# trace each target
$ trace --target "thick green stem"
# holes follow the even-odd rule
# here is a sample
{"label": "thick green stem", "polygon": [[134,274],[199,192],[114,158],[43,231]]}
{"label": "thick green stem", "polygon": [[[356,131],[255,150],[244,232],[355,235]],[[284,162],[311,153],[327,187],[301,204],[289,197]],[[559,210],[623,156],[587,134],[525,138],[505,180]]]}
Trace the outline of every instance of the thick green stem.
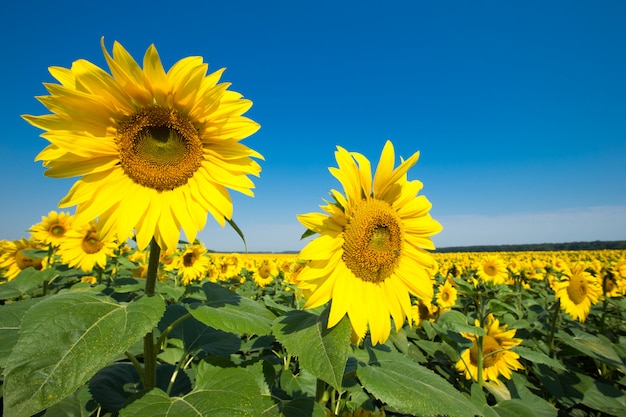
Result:
{"label": "thick green stem", "polygon": [[476,341],[477,347],[477,381],[480,387],[482,387],[484,383],[483,376],[483,364],[484,360],[483,355],[483,336],[478,336]]}
{"label": "thick green stem", "polygon": [[554,305],[554,310],[553,315],[551,321],[551,326],[550,333],[548,341],[548,354],[551,358],[554,352],[554,345],[553,345],[556,328],[557,320],[560,309],[560,298],[557,299]]}
{"label": "thick green stem", "polygon": [[[149,390],[156,386],[156,352],[153,332],[151,331],[144,336],[144,388]],[[154,237],[151,242],[148,268],[145,286],[145,292],[146,296],[151,297],[155,295],[156,282],[160,258],[160,248]]]}
{"label": "thick green stem", "polygon": [[317,379],[316,390],[316,401],[322,405],[323,406],[326,402],[328,399],[326,389],[326,384],[323,380]]}

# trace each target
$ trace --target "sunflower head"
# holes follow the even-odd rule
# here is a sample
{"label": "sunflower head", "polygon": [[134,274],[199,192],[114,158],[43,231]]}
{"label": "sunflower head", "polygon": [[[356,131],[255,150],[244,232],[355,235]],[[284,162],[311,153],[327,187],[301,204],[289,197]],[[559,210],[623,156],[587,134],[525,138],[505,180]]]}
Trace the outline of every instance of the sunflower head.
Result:
{"label": "sunflower head", "polygon": [[67,231],[71,230],[72,226],[73,216],[66,212],[57,213],[56,211],[50,211],[47,216],[42,216],[42,221],[30,228],[31,235],[35,239],[54,246],[58,246],[65,236]]}
{"label": "sunflower head", "polygon": [[564,310],[574,319],[584,322],[590,311],[592,305],[597,303],[602,291],[601,285],[597,278],[587,272],[583,263],[574,263],[568,270],[568,274],[560,281],[553,283],[556,297],[560,300],[560,306]]}
{"label": "sunflower head", "polygon": [[228,90],[229,84],[218,82],[223,70],[207,74],[208,66],[200,57],[186,57],[177,62],[166,72],[155,47],[150,45],[143,57],[143,69],[120,44],[115,41],[111,55],[107,50],[102,39],[102,49],[109,68],[108,72],[85,60],[75,61],[70,68],[50,67],[50,73],[60,84],[45,83],[49,95],[38,98],[53,114],[38,116],[24,115],[27,121],[45,131],[42,136],[51,143],[37,157],[47,169],[46,175],[53,177],[78,177],[71,190],[60,202],[61,207],[76,206],[75,222],[82,225],[98,217],[100,229],[124,239],[136,232],[137,247],[143,250],[154,236],[161,249],[176,249],[182,229],[189,241],[193,241],[198,231],[204,228],[208,212],[223,226],[226,219],[231,219],[233,208],[227,188],[252,196],[254,185],[247,175],[260,175],[260,166],[252,159],[263,157],[239,142],[259,129],[259,125],[242,115],[251,107],[251,102],[242,98],[241,94]]}
{"label": "sunflower head", "polygon": [[500,256],[496,255],[484,255],[481,259],[477,272],[478,276],[485,282],[490,282],[494,284],[503,284],[508,280],[509,276],[506,264]]}
{"label": "sunflower head", "polygon": [[[486,319],[483,327],[487,334],[481,337],[482,348],[479,352],[478,343],[478,336],[470,333],[461,333],[463,337],[473,341],[474,345],[470,348],[465,350],[461,355],[461,359],[456,364],[456,368],[459,372],[463,372],[468,380],[471,379],[478,380],[478,361],[479,353],[482,352],[482,367],[484,380],[493,382],[497,385],[500,384],[498,378],[501,375],[508,379],[511,379],[511,371],[524,368],[518,360],[520,355],[510,349],[520,344],[522,340],[514,337],[516,330],[507,330],[507,325],[500,325],[499,320],[494,318],[493,314],[489,314]],[[480,324],[477,320],[475,325],[479,326]]]}
{"label": "sunflower head", "polygon": [[322,207],[325,213],[311,213],[298,216],[299,221],[312,232],[321,235],[309,243],[301,252],[299,258],[306,262],[297,279],[299,287],[310,294],[305,307],[315,307],[332,300],[328,325],[332,327],[347,313],[358,341],[363,339],[368,329],[375,344],[384,342],[390,334],[390,315],[398,330],[412,314],[410,295],[429,302],[433,296],[433,284],[430,275],[435,261],[425,249],[435,249],[430,237],[441,230],[441,225],[430,217],[429,211],[431,206],[425,197],[417,194],[423,186],[419,181],[407,179],[407,172],[417,161],[419,153],[415,153],[395,167],[395,155],[392,143],[387,140],[373,178],[369,160],[361,154],[338,147],[335,155],[338,166],[328,169],[342,185],[344,192],[330,190],[335,201]]}

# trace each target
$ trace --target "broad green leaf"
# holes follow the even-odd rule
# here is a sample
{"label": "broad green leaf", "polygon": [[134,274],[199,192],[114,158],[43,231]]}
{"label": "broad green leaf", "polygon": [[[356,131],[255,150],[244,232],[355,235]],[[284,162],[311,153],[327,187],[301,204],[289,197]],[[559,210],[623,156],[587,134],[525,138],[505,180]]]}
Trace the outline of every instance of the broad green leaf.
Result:
{"label": "broad green leaf", "polygon": [[275,320],[273,329],[277,340],[284,345],[289,353],[299,357],[300,366],[340,391],[345,367],[350,350],[350,341],[351,327],[347,318],[342,319],[338,324],[331,328],[327,329],[328,315],[328,308],[319,316],[311,312],[298,310],[291,311]]}
{"label": "broad green leaf", "polygon": [[87,387],[85,385],[69,396],[65,398],[56,404],[48,408],[43,415],[43,417],[89,417],[94,415],[97,405],[92,399],[92,398]]}
{"label": "broad green leaf", "polygon": [[511,394],[511,398],[500,402],[492,408],[495,411],[502,417],[506,416],[515,417],[522,415],[532,417],[556,417],[558,412],[556,408],[545,400],[529,391],[525,384],[529,384],[524,377],[518,373],[513,373],[511,380],[505,382]]}
{"label": "broad green leaf", "polygon": [[519,346],[514,346],[511,350],[519,354],[523,358],[533,363],[539,363],[547,365],[554,369],[565,370],[565,366],[559,361],[555,359],[551,358],[544,354],[540,352],[534,350]]}
{"label": "broad green leaf", "polygon": [[626,392],[616,386],[608,384],[595,380],[589,389],[585,391],[582,403],[596,410],[619,417],[623,416],[626,410]]}
{"label": "broad green leaf", "polygon": [[383,402],[388,404],[400,413],[424,416],[436,416],[440,415],[453,416],[466,416],[471,417],[481,414],[480,410],[453,386],[432,371],[408,359],[400,353],[382,350],[388,347],[384,346],[376,349],[368,348],[370,358],[368,363],[360,361],[357,368],[357,376],[366,390]]}
{"label": "broad green leaf", "polygon": [[498,414],[488,405],[486,397],[482,387],[476,383],[471,384],[471,400],[474,405],[481,411],[481,415],[485,417],[498,417]]}
{"label": "broad green leaf", "polygon": [[16,298],[29,293],[41,287],[45,281],[50,281],[58,273],[53,269],[46,269],[39,271],[31,267],[28,267],[20,272],[14,279],[4,284],[0,285],[0,299],[4,300],[9,299]]}
{"label": "broad green leaf", "polygon": [[197,369],[197,375],[196,388],[188,394],[181,397],[170,398],[162,390],[154,389],[121,410],[120,417],[143,417],[147,416],[156,417],[233,417],[244,416],[248,417],[277,416],[276,407],[268,396],[262,396],[254,377],[244,368],[221,368],[212,366],[202,362]]}
{"label": "broad green leaf", "polygon": [[113,280],[112,287],[116,293],[129,293],[139,291],[145,287],[145,279],[140,280],[136,278],[128,277],[117,278],[117,279]]}
{"label": "broad green leaf", "polygon": [[46,298],[34,298],[0,306],[0,368],[6,367],[6,361],[18,339],[19,333],[21,326],[22,319],[27,310],[37,303]]}
{"label": "broad green leaf", "polygon": [[[206,325],[192,316],[181,322],[177,325],[169,332],[168,337],[174,338],[182,340],[185,351],[189,353],[199,350],[215,355],[229,357],[229,355],[238,351],[241,345],[241,339],[234,334],[215,329]],[[184,305],[176,304],[168,306],[161,320],[158,325],[159,330],[163,331],[176,321],[189,313],[187,309]]]}
{"label": "broad green leaf", "polygon": [[494,313],[502,311],[507,311],[511,313],[518,319],[524,318],[524,312],[516,308],[512,305],[496,298],[489,300],[489,310]]}
{"label": "broad green leaf", "polygon": [[[143,386],[136,368],[131,364],[127,362],[113,364],[100,370],[93,376],[89,382],[89,390],[94,398],[101,406],[107,410],[116,412],[120,410],[130,398],[143,390]],[[158,364],[156,370],[156,386],[166,392],[171,382],[171,395],[178,395],[185,394],[192,389],[190,380],[186,373],[181,370],[177,373],[173,383],[172,380],[175,371],[179,369],[173,365],[165,364]]]}
{"label": "broad green leaf", "polygon": [[619,369],[621,372],[626,373],[626,366],[614,348],[609,339],[602,335],[595,336],[574,328],[572,329],[573,337],[565,332],[558,332],[557,336],[569,346],[591,357],[615,367]]}
{"label": "broad green leaf", "polygon": [[296,376],[289,369],[283,369],[280,375],[280,388],[286,392],[291,398],[306,397],[315,398],[317,383],[317,378],[305,369],[301,369]]}
{"label": "broad green leaf", "polygon": [[72,393],[100,369],[112,362],[156,325],[164,312],[164,303],[160,297],[144,297],[126,305],[119,304],[110,298],[86,293],[61,293],[47,298],[31,307],[24,315],[19,338],[7,362],[4,390],[5,413],[14,417],[29,416],[54,404]]}
{"label": "broad green leaf", "polygon": [[207,325],[217,329],[238,334],[256,334],[261,335],[268,334],[271,329],[271,323],[276,316],[261,303],[241,296],[217,284],[211,283],[205,283],[202,287],[206,295],[207,301],[203,304],[194,304],[190,306],[190,312],[194,318]]}
{"label": "broad green leaf", "polygon": [[282,404],[281,409],[282,416],[287,417],[301,417],[305,416],[310,417],[325,417],[326,415],[322,406],[314,400],[314,398],[301,397],[288,401],[286,401]]}
{"label": "broad green leaf", "polygon": [[468,320],[467,315],[455,310],[449,310],[441,315],[434,325],[444,330],[448,330],[456,333],[465,332],[480,336],[486,334],[483,328],[468,324]]}

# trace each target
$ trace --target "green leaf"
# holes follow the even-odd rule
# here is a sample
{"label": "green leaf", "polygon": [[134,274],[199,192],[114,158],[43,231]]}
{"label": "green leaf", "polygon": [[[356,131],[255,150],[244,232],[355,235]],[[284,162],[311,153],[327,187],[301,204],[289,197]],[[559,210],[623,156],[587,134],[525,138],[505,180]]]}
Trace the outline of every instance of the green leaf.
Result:
{"label": "green leaf", "polygon": [[48,408],[43,416],[46,417],[89,417],[93,415],[98,405],[93,401],[89,392],[86,386],[83,386],[73,394],[65,398],[56,404]]}
{"label": "green leaf", "polygon": [[615,386],[595,380],[589,389],[585,391],[582,403],[596,410],[616,416],[623,416],[626,409],[626,393]]}
{"label": "green leaf", "polygon": [[467,323],[467,315],[455,310],[449,310],[440,316],[434,326],[435,326],[447,331],[451,331],[455,333],[465,332],[480,336],[484,336],[486,334],[484,329]]}
{"label": "green leaf", "polygon": [[560,332],[556,335],[569,346],[579,351],[584,354],[615,367],[619,369],[621,372],[626,373],[626,366],[614,348],[610,340],[602,335],[595,336],[575,328],[570,330],[575,335],[571,336],[565,332]]}
{"label": "green leaf", "polygon": [[196,388],[186,396],[170,398],[162,391],[158,389],[152,390],[120,411],[120,417],[142,417],[146,416],[181,417],[231,417],[244,416],[248,417],[267,416],[276,416],[276,407],[269,396],[262,396],[258,385],[253,375],[243,368],[221,368],[212,366],[202,361],[196,370]]}
{"label": "green leaf", "polygon": [[290,398],[306,397],[315,398],[317,383],[317,378],[305,369],[300,370],[296,376],[290,370],[286,369],[281,371],[280,378],[280,388],[286,392]]}
{"label": "green leaf", "polygon": [[287,417],[300,417],[304,416],[311,417],[325,417],[326,415],[323,407],[312,398],[301,397],[282,403],[281,410],[282,416]]}
{"label": "green leaf", "polygon": [[454,387],[432,371],[410,360],[398,352],[391,352],[387,346],[377,348],[367,348],[370,358],[368,363],[359,361],[357,368],[357,375],[366,390],[373,394],[376,398],[389,405],[401,413],[424,416],[435,416],[439,415],[472,417],[481,414],[480,410]]}
{"label": "green leaf", "polygon": [[[100,370],[93,376],[89,382],[89,389],[94,399],[103,407],[107,410],[117,412],[124,406],[127,400],[144,389],[140,381],[140,377],[135,367],[129,363],[125,362],[111,365]],[[167,364],[158,364],[156,371],[156,386],[166,392],[177,367]],[[184,394],[192,390],[191,383],[188,376],[182,371],[177,373],[171,389],[171,395],[177,395]]]}
{"label": "green leaf", "polygon": [[145,279],[140,280],[136,278],[128,277],[124,277],[122,278],[118,278],[113,280],[112,287],[116,293],[129,293],[139,291],[145,287]]}
{"label": "green leaf", "polygon": [[559,361],[549,357],[542,353],[534,350],[519,346],[516,346],[510,349],[519,354],[523,358],[533,363],[539,363],[547,365],[554,369],[562,370],[566,369],[564,365]]}
{"label": "green leaf", "polygon": [[45,281],[49,281],[58,273],[53,269],[46,269],[39,271],[31,267],[28,267],[20,272],[14,279],[4,284],[0,285],[0,299],[4,300],[16,298],[29,293],[41,287]]}
{"label": "green leaf", "polygon": [[207,325],[217,329],[238,334],[256,334],[261,335],[268,334],[271,329],[271,323],[276,316],[261,303],[241,296],[217,284],[211,283],[206,283],[202,286],[207,298],[205,305],[195,304],[190,305],[190,312],[194,318]]}
{"label": "green leaf", "polygon": [[351,327],[348,319],[344,317],[338,324],[330,329],[327,328],[328,318],[328,308],[319,316],[311,312],[298,310],[291,311],[275,320],[273,328],[277,340],[284,345],[288,352],[299,357],[300,366],[340,391],[343,375],[350,349],[350,341]]}
{"label": "green leaf", "polygon": [[471,400],[474,405],[481,411],[481,415],[485,417],[498,417],[498,414],[488,405],[486,397],[482,387],[476,383],[471,384]]}
{"label": "green leaf", "polygon": [[0,306],[0,368],[6,367],[6,360],[9,356],[14,346],[17,342],[21,325],[22,319],[27,310],[37,303],[46,298],[35,298]]}
{"label": "green leaf", "polygon": [[121,305],[110,298],[86,293],[61,293],[47,298],[28,309],[24,315],[20,335],[11,355],[7,361],[4,390],[5,414],[16,417],[32,415],[58,402],[72,393],[100,369],[112,362],[156,325],[164,311],[164,303],[160,297],[144,297],[126,305]]}
{"label": "green leaf", "polygon": [[515,417],[522,415],[532,417],[556,417],[559,411],[551,404],[542,398],[532,393],[526,386],[528,383],[524,377],[517,373],[512,373],[512,379],[506,382],[506,384],[511,395],[511,399],[498,402],[498,404],[492,408],[495,411],[502,417],[506,416]]}
{"label": "green leaf", "polygon": [[[241,339],[234,334],[215,329],[199,321],[193,317],[192,316],[180,323],[170,331],[168,337],[179,339],[183,341],[183,345],[186,352],[190,353],[199,349],[211,354],[228,357],[239,350],[241,343]],[[189,313],[185,306],[178,304],[174,304],[168,306],[161,320],[158,325],[158,328],[163,331],[176,320],[183,317]]]}

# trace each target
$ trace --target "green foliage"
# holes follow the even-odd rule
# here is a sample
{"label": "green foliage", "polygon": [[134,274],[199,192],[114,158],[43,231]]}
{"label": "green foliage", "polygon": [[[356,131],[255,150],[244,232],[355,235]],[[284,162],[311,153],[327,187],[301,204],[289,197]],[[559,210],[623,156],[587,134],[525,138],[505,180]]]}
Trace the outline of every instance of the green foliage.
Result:
{"label": "green foliage", "polygon": [[[25,269],[15,279],[0,285],[0,365],[5,415],[18,417],[38,414],[48,417],[137,416],[205,416],[318,417],[352,415],[358,410],[384,411],[387,416],[480,416],[491,417],[526,416],[551,417],[570,415],[622,416],[626,407],[626,301],[623,297],[607,298],[593,306],[584,324],[573,320],[559,308],[547,275],[561,276],[559,271],[545,271],[542,279],[530,280],[510,269],[510,283],[494,285],[475,280],[477,272],[466,265],[453,279],[458,296],[455,306],[447,309],[433,308],[418,326],[406,324],[383,345],[372,346],[369,338],[351,344],[351,326],[347,317],[328,329],[329,305],[302,311],[302,297],[281,270],[274,274],[272,282],[262,287],[253,280],[255,272],[244,267],[211,283],[207,278],[182,285],[178,271],[161,268],[155,296],[144,296],[145,279],[134,275],[138,264],[129,258],[132,251],[121,251],[104,269],[94,271],[97,283],[81,282],[85,273],[52,262],[46,270]],[[500,375],[498,382],[469,380],[455,368],[463,352],[474,345],[467,337],[486,337],[486,330],[479,324],[491,313],[523,342],[512,348],[523,367],[508,379]],[[156,362],[154,387],[146,384],[146,352],[143,339],[151,331]],[[434,277],[437,285],[452,277],[451,270],[441,269]]]}

